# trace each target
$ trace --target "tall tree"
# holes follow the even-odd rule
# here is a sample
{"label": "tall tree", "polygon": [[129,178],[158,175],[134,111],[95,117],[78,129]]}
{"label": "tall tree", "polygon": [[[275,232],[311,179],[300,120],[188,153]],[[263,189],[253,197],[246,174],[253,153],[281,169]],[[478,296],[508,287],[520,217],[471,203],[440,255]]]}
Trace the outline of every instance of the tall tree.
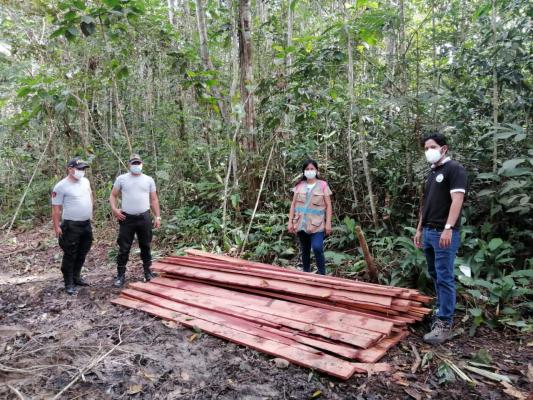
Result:
{"label": "tall tree", "polygon": [[[215,71],[209,52],[207,34],[207,29],[205,19],[205,12],[203,7],[202,0],[196,0],[196,7],[197,27],[199,36],[200,50],[200,54],[205,70],[210,71]],[[212,85],[211,89],[216,99],[217,105],[222,118],[227,123],[227,116],[226,107],[219,89],[217,85]]]}
{"label": "tall tree", "polygon": [[257,150],[257,145],[255,131],[255,105],[253,85],[254,84],[253,75],[252,50],[252,24],[250,5],[250,0],[239,0],[239,54],[240,76],[240,88],[241,100],[244,111],[244,121],[243,126],[245,134],[244,137],[244,143],[246,150],[254,152]]}

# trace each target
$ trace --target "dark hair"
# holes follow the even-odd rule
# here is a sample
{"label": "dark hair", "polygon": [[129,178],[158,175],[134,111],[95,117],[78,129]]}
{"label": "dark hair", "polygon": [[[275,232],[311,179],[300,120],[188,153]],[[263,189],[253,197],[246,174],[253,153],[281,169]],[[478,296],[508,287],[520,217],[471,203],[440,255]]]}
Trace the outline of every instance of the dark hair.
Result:
{"label": "dark hair", "polygon": [[447,145],[447,141],[446,137],[442,134],[440,133],[434,132],[426,135],[422,138],[421,142],[422,148],[428,140],[434,140],[439,146],[443,146]]}
{"label": "dark hair", "polygon": [[317,179],[320,179],[319,175],[319,171],[318,164],[315,160],[311,159],[306,159],[302,164],[302,175],[299,179],[296,184],[297,185],[303,181],[306,181],[307,179],[305,176],[305,170],[307,167],[307,166],[311,164],[316,168],[317,172]]}

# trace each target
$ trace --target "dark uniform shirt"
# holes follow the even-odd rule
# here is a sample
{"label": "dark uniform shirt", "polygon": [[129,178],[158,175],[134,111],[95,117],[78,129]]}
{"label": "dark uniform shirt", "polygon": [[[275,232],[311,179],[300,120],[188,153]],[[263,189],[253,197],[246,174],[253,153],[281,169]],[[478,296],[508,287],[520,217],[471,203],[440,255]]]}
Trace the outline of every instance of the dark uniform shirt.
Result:
{"label": "dark uniform shirt", "polygon": [[[424,200],[422,218],[422,225],[438,228],[444,228],[449,214],[450,208],[452,202],[451,193],[458,192],[466,193],[467,185],[467,174],[465,169],[459,162],[446,158],[443,164],[433,167],[427,178],[424,195]],[[461,213],[453,226],[459,228],[461,220]]]}

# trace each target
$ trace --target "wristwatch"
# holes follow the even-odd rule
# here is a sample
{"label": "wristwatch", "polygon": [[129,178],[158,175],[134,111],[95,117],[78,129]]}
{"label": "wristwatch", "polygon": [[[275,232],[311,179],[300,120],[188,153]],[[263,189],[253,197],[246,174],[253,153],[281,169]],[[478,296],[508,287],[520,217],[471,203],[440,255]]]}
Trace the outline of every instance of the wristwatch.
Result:
{"label": "wristwatch", "polygon": [[451,229],[454,227],[450,224],[445,224],[445,227],[444,227],[446,230]]}
{"label": "wristwatch", "polygon": [[156,220],[160,221],[162,219],[160,218],[162,217],[158,216],[157,215]]}

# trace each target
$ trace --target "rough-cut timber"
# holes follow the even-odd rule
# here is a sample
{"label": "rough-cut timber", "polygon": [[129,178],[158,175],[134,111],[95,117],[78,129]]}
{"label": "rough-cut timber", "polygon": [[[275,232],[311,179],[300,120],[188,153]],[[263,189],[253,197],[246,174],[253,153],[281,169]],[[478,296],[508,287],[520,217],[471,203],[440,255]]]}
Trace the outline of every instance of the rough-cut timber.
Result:
{"label": "rough-cut timber", "polygon": [[[152,268],[162,274],[150,282],[130,284],[113,303],[142,311],[192,327],[199,328],[208,333],[277,357],[284,358],[295,364],[311,368],[342,379],[347,379],[356,372],[389,370],[388,364],[374,364],[393,346],[408,335],[407,325],[423,318],[430,310],[423,306],[431,299],[414,290],[380,285],[327,276],[320,276],[270,265],[188,249],[186,257],[172,256],[155,263]],[[354,363],[349,360],[357,360],[363,363]]]}

